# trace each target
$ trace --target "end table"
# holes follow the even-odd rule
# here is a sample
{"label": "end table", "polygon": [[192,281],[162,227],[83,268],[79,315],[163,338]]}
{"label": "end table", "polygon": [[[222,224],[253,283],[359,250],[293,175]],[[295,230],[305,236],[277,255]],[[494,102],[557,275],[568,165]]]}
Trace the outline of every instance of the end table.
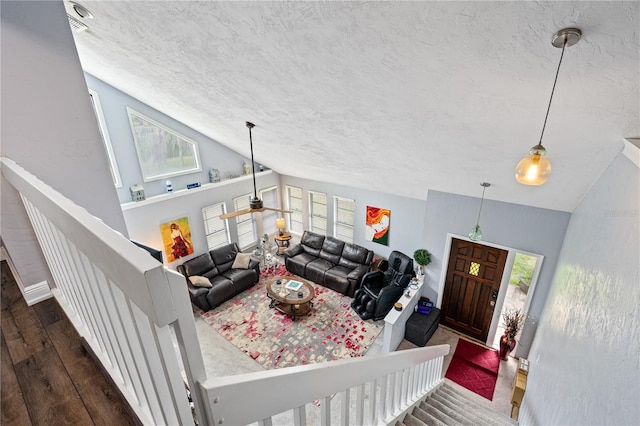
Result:
{"label": "end table", "polygon": [[282,235],[280,233],[276,233],[274,239],[277,246],[277,255],[282,255],[286,249],[287,248],[289,247],[292,236],[287,232],[283,232]]}

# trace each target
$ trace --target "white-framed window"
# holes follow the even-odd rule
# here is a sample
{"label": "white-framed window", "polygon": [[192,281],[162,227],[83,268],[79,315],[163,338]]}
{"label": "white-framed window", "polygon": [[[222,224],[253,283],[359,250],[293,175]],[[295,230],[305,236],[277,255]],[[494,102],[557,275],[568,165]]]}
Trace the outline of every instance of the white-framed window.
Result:
{"label": "white-framed window", "polygon": [[[240,249],[243,250],[257,242],[257,236],[255,222],[253,213],[249,213],[235,217],[238,236],[238,244]],[[233,199],[234,207],[236,211],[250,208],[250,199],[253,194],[247,194]]]}
{"label": "white-framed window", "polygon": [[[271,210],[264,210],[262,213],[263,232],[269,235],[276,233],[277,231],[276,224],[276,220],[282,213]],[[263,201],[263,205],[269,207],[278,208],[278,197],[277,186],[270,187],[260,190],[260,197]]]}
{"label": "white-framed window", "polygon": [[286,195],[287,209],[292,211],[288,214],[289,218],[289,231],[293,233],[302,234],[304,230],[303,221],[303,210],[302,189],[298,187],[286,186]]}
{"label": "white-framed window", "polygon": [[220,203],[209,206],[202,209],[204,225],[208,248],[210,250],[227,244],[231,242],[228,227],[228,220],[219,218],[219,216],[226,213],[225,202]]}
{"label": "white-framed window", "polygon": [[352,243],[354,238],[354,233],[355,201],[351,199],[343,198],[344,197],[334,196],[334,236],[341,240]]}
{"label": "white-framed window", "polygon": [[91,89],[89,89],[89,94],[92,105],[98,124],[99,129],[109,162],[110,170],[115,187],[122,187],[122,182],[110,138],[101,105],[98,93]]}
{"label": "white-framed window", "polygon": [[128,107],[126,107],[142,174],[145,182],[202,171],[197,143],[142,114]]}
{"label": "white-framed window", "polygon": [[327,233],[327,197],[325,193],[322,193],[313,191],[309,191],[309,208],[310,224],[309,229],[316,233],[326,235]]}

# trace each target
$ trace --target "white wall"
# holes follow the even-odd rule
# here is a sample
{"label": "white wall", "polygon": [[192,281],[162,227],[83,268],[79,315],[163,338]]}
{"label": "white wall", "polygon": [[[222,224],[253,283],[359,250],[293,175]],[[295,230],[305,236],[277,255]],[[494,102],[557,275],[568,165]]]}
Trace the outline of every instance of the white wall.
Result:
{"label": "white wall", "polygon": [[[2,94],[1,129],[2,155],[10,158],[115,229],[126,235],[126,229],[108,167],[107,161],[76,49],[62,1],[22,2],[3,1],[1,7],[1,80]],[[2,179],[2,208],[1,233],[3,241],[25,286],[47,281],[53,284],[17,193]]]}
{"label": "white wall", "polygon": [[547,302],[529,358],[531,363],[526,392],[520,414],[521,425],[640,425],[640,324],[639,219],[640,169],[621,153],[589,192],[572,215]]}
{"label": "white wall", "polygon": [[[228,212],[234,211],[233,199],[243,194],[253,193],[252,176],[245,176],[215,184],[206,184],[199,188],[188,190],[177,190],[172,194],[165,194],[135,203],[130,203],[123,205],[123,212],[131,239],[138,241],[157,249],[162,250],[163,244],[159,226],[163,223],[183,217],[188,217],[194,248],[194,254],[166,265],[173,269],[186,260],[200,254],[204,253],[208,250],[202,214],[202,208],[221,202],[225,202]],[[258,190],[278,185],[279,176],[270,170],[256,174],[256,186]],[[238,241],[234,218],[230,218],[228,222],[232,241]],[[260,219],[260,214],[256,214],[256,221]],[[166,263],[166,254],[164,258]]]}
{"label": "white wall", "polygon": [[[570,218],[570,213],[490,200],[485,197],[480,222],[484,241],[545,256],[528,312],[531,319],[525,324],[516,356],[526,355],[534,337],[536,324],[544,305],[568,223]],[[427,197],[427,207],[424,219],[424,232],[423,241],[425,248],[431,252],[432,263],[426,267],[426,284],[423,291],[427,297],[437,301],[437,292],[440,282],[442,269],[448,267],[443,263],[446,257],[445,248],[448,233],[466,236],[476,223],[481,199],[436,191],[429,191]]]}

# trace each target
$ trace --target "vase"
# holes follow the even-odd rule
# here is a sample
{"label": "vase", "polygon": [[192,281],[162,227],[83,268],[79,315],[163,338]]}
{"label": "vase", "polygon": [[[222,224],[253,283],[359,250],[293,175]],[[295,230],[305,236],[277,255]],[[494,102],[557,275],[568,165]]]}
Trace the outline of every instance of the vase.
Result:
{"label": "vase", "polygon": [[516,344],[515,339],[509,339],[506,333],[501,336],[500,343],[499,355],[501,360],[507,360],[509,355],[513,350]]}

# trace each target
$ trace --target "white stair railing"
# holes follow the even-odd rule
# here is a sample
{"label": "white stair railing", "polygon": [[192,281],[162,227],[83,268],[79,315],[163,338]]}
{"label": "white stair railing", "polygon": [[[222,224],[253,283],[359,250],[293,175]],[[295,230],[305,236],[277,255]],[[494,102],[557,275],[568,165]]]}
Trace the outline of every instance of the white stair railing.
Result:
{"label": "white stair railing", "polygon": [[190,303],[182,276],[165,268],[143,250],[9,159],[2,156],[0,160],[4,177],[19,193],[56,286],[52,292],[80,335],[88,345],[143,424],[194,425],[194,420],[186,394],[182,372],[186,377],[194,403],[196,419],[200,425],[283,424],[305,425],[309,424],[390,424],[441,383],[443,358],[449,351],[449,344],[374,356],[218,378],[207,379]]}
{"label": "white stair railing", "polygon": [[[356,358],[233,376],[213,378],[202,383],[201,391],[209,403],[207,409],[212,409],[208,416],[217,424],[243,425],[257,422],[262,425],[281,424],[305,425],[309,424],[372,425],[393,423],[408,409],[434,389],[442,382],[443,357],[449,353],[449,344],[389,353],[368,357]],[[307,406],[313,408],[319,402],[319,419],[309,419]],[[339,393],[341,398],[334,398]]]}
{"label": "white stair railing", "polygon": [[[204,380],[206,376],[201,352],[192,348],[199,348],[190,302],[181,275],[167,269],[143,250],[28,172],[11,160],[3,157],[1,161],[3,175],[18,191],[56,285],[52,292],[80,335],[90,347],[143,424],[195,424],[170,328],[174,329],[185,373],[191,389],[197,389],[196,383]],[[207,423],[198,392],[192,392],[196,407],[196,414],[203,424]]]}

